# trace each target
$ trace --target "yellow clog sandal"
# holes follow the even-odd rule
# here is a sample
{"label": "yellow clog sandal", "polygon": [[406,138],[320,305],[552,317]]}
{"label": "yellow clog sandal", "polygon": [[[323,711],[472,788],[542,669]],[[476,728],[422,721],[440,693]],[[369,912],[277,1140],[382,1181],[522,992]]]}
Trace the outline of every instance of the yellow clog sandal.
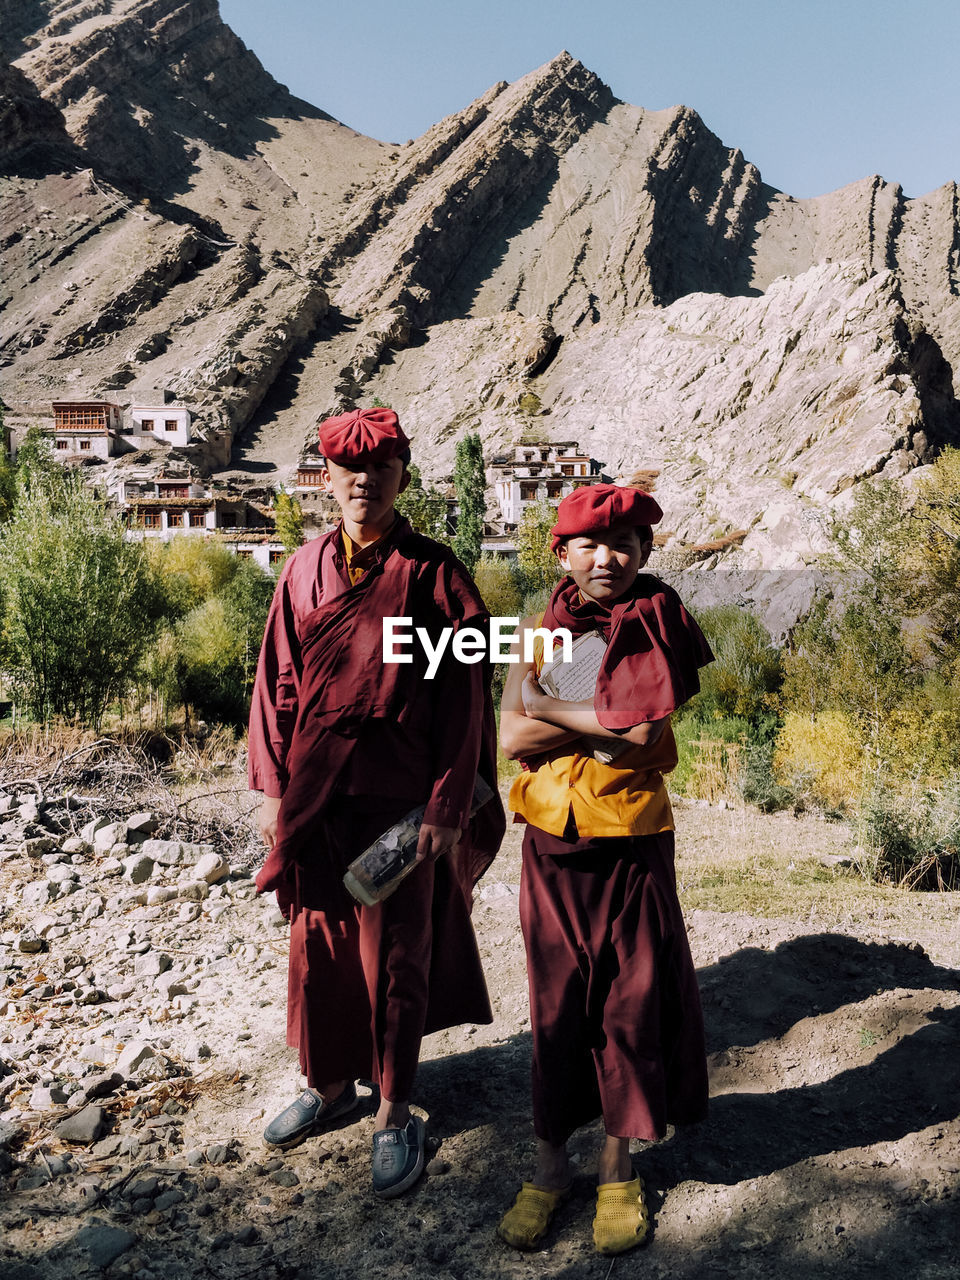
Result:
{"label": "yellow clog sandal", "polygon": [[524,1181],[513,1205],[504,1216],[496,1230],[500,1238],[513,1247],[522,1250],[534,1250],[543,1239],[554,1213],[570,1194],[570,1187],[552,1191]]}
{"label": "yellow clog sandal", "polygon": [[647,1236],[650,1226],[642,1179],[638,1176],[630,1181],[600,1184],[597,1193],[597,1207],[593,1227],[593,1237],[597,1252],[608,1255],[616,1255],[627,1251],[641,1244]]}

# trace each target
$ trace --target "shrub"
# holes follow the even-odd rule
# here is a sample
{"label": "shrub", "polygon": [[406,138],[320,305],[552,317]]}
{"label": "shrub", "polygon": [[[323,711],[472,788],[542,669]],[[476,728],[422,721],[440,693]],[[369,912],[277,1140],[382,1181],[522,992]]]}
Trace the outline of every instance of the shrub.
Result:
{"label": "shrub", "polygon": [[5,603],[6,659],[32,713],[39,718],[58,715],[97,727],[110,702],[124,694],[152,637],[161,602],[141,544],[127,542],[123,523],[109,511],[103,498],[85,485],[79,474],[60,472],[53,478],[38,474],[20,491],[12,517],[0,532],[0,575]]}
{"label": "shrub", "polygon": [[557,507],[544,500],[529,505],[524,511],[515,534],[518,563],[525,594],[529,595],[552,590],[560,578],[562,572],[556,556],[551,547],[551,530],[557,519]]}
{"label": "shrub", "polygon": [[490,614],[496,616],[519,617],[523,599],[517,573],[512,565],[501,557],[483,556],[478,563],[474,572],[474,581]]}
{"label": "shrub", "polygon": [[700,671],[701,691],[684,709],[684,715],[692,716],[706,726],[718,720],[734,719],[746,722],[748,738],[762,741],[773,736],[777,728],[776,700],[782,681],[781,655],[761,622],[747,610],[730,604],[704,610],[697,618],[713,649],[715,661]]}
{"label": "shrub", "polygon": [[775,772],[773,760],[775,749],[775,740],[769,740],[747,744],[740,756],[738,778],[740,793],[744,801],[754,805],[765,814],[788,808],[796,808],[802,801],[802,797],[778,779]]}
{"label": "shrub", "polygon": [[304,544],[304,520],[302,506],[298,499],[281,490],[274,498],[275,531],[287,556]]}
{"label": "shrub", "polygon": [[916,501],[912,513],[913,536],[907,551],[907,563],[911,573],[911,601],[914,613],[922,615],[926,642],[938,662],[953,665],[960,659],[960,448],[947,448],[934,463],[917,474]]}
{"label": "shrub", "polygon": [[241,723],[245,714],[245,693],[241,643],[223,600],[215,597],[200,604],[176,625],[177,653],[175,678],[182,703],[202,718],[231,723]]}
{"label": "shrub", "polygon": [[914,789],[912,794],[878,790],[869,796],[861,811],[861,844],[867,848],[868,860],[865,868],[874,879],[887,879],[904,888],[950,890],[960,887],[960,779],[954,778],[938,789]]}
{"label": "shrub", "polygon": [[713,802],[739,793],[738,781],[740,757],[752,728],[746,720],[733,718],[715,720],[707,727],[693,715],[675,718],[673,726],[678,752],[678,765],[670,777],[670,788],[676,793]]}
{"label": "shrub", "polygon": [[774,780],[796,795],[804,795],[832,809],[839,809],[856,800],[863,793],[864,760],[862,739],[851,719],[840,710],[827,709],[812,717],[789,711],[778,734],[772,758]]}
{"label": "shrub", "polygon": [[237,569],[238,558],[224,546],[214,540],[187,534],[180,534],[167,543],[157,541],[148,543],[146,550],[164,598],[164,613],[172,617],[181,617],[218,592],[230,581]]}

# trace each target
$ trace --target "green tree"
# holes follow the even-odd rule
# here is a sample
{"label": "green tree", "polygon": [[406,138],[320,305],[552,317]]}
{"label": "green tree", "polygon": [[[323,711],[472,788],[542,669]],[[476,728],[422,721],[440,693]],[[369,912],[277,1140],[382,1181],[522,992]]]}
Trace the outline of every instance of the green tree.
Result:
{"label": "green tree", "polygon": [[523,592],[515,568],[505,558],[483,555],[474,570],[474,580],[487,608],[491,615],[505,617],[519,617],[523,602]]}
{"label": "green tree", "polygon": [[223,589],[237,571],[238,558],[225,546],[213,538],[206,538],[191,534],[180,534],[168,542],[150,541],[146,544],[146,552],[158,582],[158,586],[164,601],[164,614],[171,618],[180,618]]}
{"label": "green tree", "polygon": [[44,718],[54,713],[97,727],[111,701],[123,695],[154,632],[160,604],[142,545],[126,541],[124,524],[109,511],[103,498],[85,485],[78,474],[60,473],[54,485],[34,475],[19,495],[12,517],[0,531],[0,574],[6,605],[5,626],[13,674],[33,715]]}
{"label": "green tree", "polygon": [[276,579],[251,560],[242,560],[211,540],[187,536],[150,548],[160,562],[153,566],[163,590],[166,626],[145,657],[141,674],[156,702],[159,717],[165,716],[171,703],[182,703],[189,723],[191,715],[238,725],[245,719],[266,619]]}
{"label": "green tree", "polygon": [[446,544],[450,542],[447,520],[447,500],[435,487],[424,487],[420,470],[416,465],[411,463],[408,468],[411,479],[407,487],[399,496],[396,503],[396,510],[408,520],[415,531]]}
{"label": "green tree", "polygon": [[57,461],[48,435],[39,426],[30,426],[17,449],[16,463],[17,485],[18,491],[26,491],[38,484],[46,485],[50,490],[57,490],[65,478],[66,472],[62,465]]}
{"label": "green tree", "polygon": [[4,406],[0,400],[0,523],[6,522],[12,513],[16,498],[16,473],[6,446],[6,436],[4,428]]}
{"label": "green tree", "polygon": [[276,533],[287,556],[304,544],[304,521],[302,507],[298,500],[282,490],[275,496],[274,509]]}
{"label": "green tree", "polygon": [[274,577],[260,568],[253,560],[237,561],[236,572],[217,597],[223,602],[229,626],[237,641],[236,658],[241,684],[246,698],[252,689],[267,618],[276,582]]}
{"label": "green tree", "polygon": [[238,724],[244,719],[245,707],[242,643],[224,600],[219,597],[211,597],[192,610],[176,624],[177,655],[175,676],[180,698],[189,717],[190,709],[203,718]]}
{"label": "green tree", "polygon": [[560,576],[559,562],[551,547],[552,537],[550,532],[557,519],[557,507],[542,499],[526,508],[517,527],[515,538],[518,562],[525,594],[540,592],[555,585]]}
{"label": "green tree", "polygon": [[829,707],[843,711],[858,728],[874,769],[879,771],[887,761],[897,708],[911,699],[921,680],[919,665],[909,650],[904,635],[904,613],[913,585],[907,566],[911,529],[902,494],[895,482],[883,480],[861,486],[847,515],[833,519],[829,529],[833,553],[823,560],[833,582],[795,633],[785,661],[784,704],[787,710],[805,711],[812,716]]}
{"label": "green tree", "polygon": [[951,669],[960,676],[960,448],[947,448],[931,466],[923,469],[916,487],[916,500],[912,513],[912,537],[907,554],[912,611],[923,619],[922,632],[938,667]]}
{"label": "green tree", "polygon": [[777,727],[776,702],[783,678],[781,653],[758,618],[747,610],[734,605],[725,605],[698,611],[697,620],[706,635],[714,654],[714,661],[700,671],[701,692],[684,707],[684,712],[706,726],[724,719],[742,721],[749,725],[753,740],[769,738]]}
{"label": "green tree", "polygon": [[485,494],[486,481],[481,438],[477,433],[467,433],[456,444],[454,472],[454,483],[458,506],[457,530],[452,543],[454,551],[471,574],[480,556],[484,528]]}

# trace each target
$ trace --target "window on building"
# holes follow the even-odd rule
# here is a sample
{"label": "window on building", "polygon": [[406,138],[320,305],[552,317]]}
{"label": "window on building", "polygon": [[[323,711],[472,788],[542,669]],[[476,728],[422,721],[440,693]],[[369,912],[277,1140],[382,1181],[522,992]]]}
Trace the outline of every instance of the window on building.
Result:
{"label": "window on building", "polygon": [[281,563],[284,559],[286,553],[282,550],[271,549],[269,552],[269,563],[273,565]]}
{"label": "window on building", "polygon": [[184,512],[168,512],[168,527],[175,527],[179,528],[184,526]]}
{"label": "window on building", "polygon": [[561,474],[564,476],[572,476],[575,474],[573,465],[567,465],[565,464],[561,466]]}
{"label": "window on building", "polygon": [[106,406],[76,406],[74,407],[55,408],[55,423],[57,427],[96,427],[107,428],[107,411]]}
{"label": "window on building", "polygon": [[520,489],[520,494],[521,500],[535,500],[537,495],[537,484],[521,484]]}
{"label": "window on building", "polygon": [[219,518],[219,524],[221,528],[233,528],[237,527],[237,513],[225,511],[220,513]]}
{"label": "window on building", "polygon": [[154,427],[154,421],[151,419],[142,419],[140,423],[141,430],[145,432],[153,431]]}
{"label": "window on building", "polygon": [[79,449],[82,451],[89,451],[91,448],[91,441],[88,439],[81,439],[79,442]]}
{"label": "window on building", "polygon": [[196,528],[204,527],[205,523],[205,514],[199,511],[189,512],[189,527]]}
{"label": "window on building", "polygon": [[236,555],[238,559],[253,559],[253,552],[251,549],[243,548],[238,548],[236,551]]}
{"label": "window on building", "polygon": [[189,497],[189,487],[185,485],[160,485],[158,487],[164,496],[171,497],[185,498]]}
{"label": "window on building", "polygon": [[58,439],[56,442],[56,450],[67,450],[69,447],[69,442],[66,440]]}
{"label": "window on building", "polygon": [[176,432],[178,425],[176,420],[164,420],[164,430],[167,432]]}
{"label": "window on building", "polygon": [[161,528],[161,516],[159,512],[146,512],[142,514],[142,523],[144,528],[149,529],[157,529]]}

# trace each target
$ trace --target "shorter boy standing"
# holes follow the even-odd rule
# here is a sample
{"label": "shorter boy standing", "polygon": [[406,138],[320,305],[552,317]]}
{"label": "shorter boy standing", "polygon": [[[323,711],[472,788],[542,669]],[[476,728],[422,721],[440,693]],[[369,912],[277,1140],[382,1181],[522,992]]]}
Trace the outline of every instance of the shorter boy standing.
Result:
{"label": "shorter boy standing", "polygon": [[[702,1018],[695,974],[676,891],[672,812],[662,776],[678,762],[669,715],[699,689],[698,669],[713,659],[706,641],[670,586],[640,571],[652,550],[652,529],[663,514],[653,497],[635,488],[601,485],[579,488],[560,504],[552,545],[565,572],[542,619],[525,618],[521,629],[567,627],[575,637],[595,630],[607,641],[592,700],[570,703],[543,693],[536,678],[543,659],[512,665],[502,702],[501,739],[504,752],[527,766],[513,784],[509,805],[525,823],[520,911],[527,956],[533,1044],[533,1104],[537,1169],[499,1225],[500,1237],[519,1249],[535,1248],[571,1185],[566,1141],[576,1129],[602,1116],[606,1135],[600,1154],[594,1241],[600,1253],[617,1254],[640,1244],[650,1228],[643,1187],[630,1162],[629,1140],[663,1138],[667,1124],[699,1121],[707,1109],[707,1080]],[[614,753],[594,753],[596,739],[606,739]]]}

